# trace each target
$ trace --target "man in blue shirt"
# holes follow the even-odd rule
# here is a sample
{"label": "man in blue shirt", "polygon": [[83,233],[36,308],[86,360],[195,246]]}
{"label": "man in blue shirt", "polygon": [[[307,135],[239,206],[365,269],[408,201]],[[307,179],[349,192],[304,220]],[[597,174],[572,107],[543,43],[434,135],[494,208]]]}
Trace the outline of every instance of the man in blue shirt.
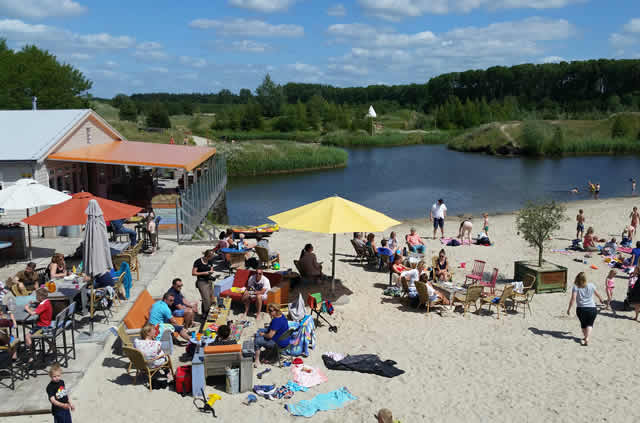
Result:
{"label": "man in blue shirt", "polygon": [[188,333],[182,325],[178,325],[172,314],[170,307],[173,305],[174,299],[174,295],[168,292],[163,295],[162,300],[158,301],[152,305],[149,315],[149,323],[153,325],[164,324],[171,324],[177,333],[179,333],[182,338],[188,341],[190,340]]}
{"label": "man in blue shirt", "polygon": [[190,302],[186,300],[182,294],[181,290],[183,286],[183,281],[179,278],[175,278],[172,282],[172,287],[166,292],[174,296],[174,304],[170,307],[174,317],[184,317],[184,325],[187,329],[191,327],[198,308],[198,302]]}
{"label": "man in blue shirt", "polygon": [[[377,250],[378,256],[387,256],[389,257],[389,267],[393,261],[392,257],[393,257],[394,253],[392,250],[387,247],[387,245],[388,241],[386,239],[382,239],[381,244],[381,248],[380,246]],[[379,266],[379,270],[383,267],[383,262],[381,258]]]}
{"label": "man in blue shirt", "polygon": [[124,219],[117,219],[110,222],[113,227],[115,234],[128,234],[130,241],[131,247],[135,246],[137,239],[137,235],[135,231],[124,226]]}
{"label": "man in blue shirt", "polygon": [[269,304],[267,310],[272,319],[271,323],[267,329],[259,329],[255,336],[254,344],[255,348],[255,363],[257,366],[260,362],[260,358],[261,346],[270,349],[274,349],[277,341],[279,348],[284,348],[288,346],[290,342],[290,337],[280,338],[289,328],[288,321],[286,317],[282,313],[279,307],[274,304]]}
{"label": "man in blue shirt", "polygon": [[637,241],[636,244],[636,248],[632,249],[631,253],[632,255],[632,262],[633,266],[637,266],[640,256],[640,241]]}

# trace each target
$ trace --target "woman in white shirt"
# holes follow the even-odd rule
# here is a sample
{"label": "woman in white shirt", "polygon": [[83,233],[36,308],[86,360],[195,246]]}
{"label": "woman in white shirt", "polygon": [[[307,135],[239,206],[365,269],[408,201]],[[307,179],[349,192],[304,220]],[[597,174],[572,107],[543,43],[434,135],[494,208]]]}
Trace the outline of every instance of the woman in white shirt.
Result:
{"label": "woman in white shirt", "polygon": [[164,364],[168,361],[168,358],[161,349],[161,342],[154,339],[155,331],[155,327],[150,324],[146,324],[140,331],[141,339],[134,339],[133,346],[143,354],[145,361],[152,362],[150,367],[158,367]]}
{"label": "woman in white shirt", "polygon": [[594,294],[598,298],[601,304],[605,303],[593,284],[588,283],[584,272],[580,272],[576,277],[574,283],[575,285],[572,290],[572,294],[567,311],[568,316],[575,301],[576,305],[576,314],[580,321],[584,337],[581,341],[581,345],[588,345],[590,335],[592,331],[594,322],[597,315],[597,310],[595,302],[593,298]]}

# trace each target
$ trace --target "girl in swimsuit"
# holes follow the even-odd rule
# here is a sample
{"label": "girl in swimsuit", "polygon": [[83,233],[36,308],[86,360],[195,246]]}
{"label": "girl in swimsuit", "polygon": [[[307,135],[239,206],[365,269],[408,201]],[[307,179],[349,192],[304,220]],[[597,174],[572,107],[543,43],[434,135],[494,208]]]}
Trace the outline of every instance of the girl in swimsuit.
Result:
{"label": "girl in swimsuit", "polygon": [[629,217],[631,218],[631,225],[634,229],[634,232],[637,232],[637,228],[639,223],[640,223],[640,214],[637,209],[637,207],[633,207],[633,209]]}

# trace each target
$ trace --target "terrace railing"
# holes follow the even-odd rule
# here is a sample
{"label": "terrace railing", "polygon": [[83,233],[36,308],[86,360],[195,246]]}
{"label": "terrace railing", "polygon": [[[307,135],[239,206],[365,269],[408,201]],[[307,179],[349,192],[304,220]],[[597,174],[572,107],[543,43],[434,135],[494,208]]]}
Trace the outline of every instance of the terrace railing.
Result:
{"label": "terrace railing", "polygon": [[201,172],[199,176],[194,169],[194,180],[191,185],[187,184],[188,179],[185,175],[185,189],[181,192],[180,197],[176,202],[176,224],[177,238],[178,242],[187,240],[191,240],[198,229],[217,200],[226,191],[227,178],[226,161],[223,155],[216,154],[200,166]]}

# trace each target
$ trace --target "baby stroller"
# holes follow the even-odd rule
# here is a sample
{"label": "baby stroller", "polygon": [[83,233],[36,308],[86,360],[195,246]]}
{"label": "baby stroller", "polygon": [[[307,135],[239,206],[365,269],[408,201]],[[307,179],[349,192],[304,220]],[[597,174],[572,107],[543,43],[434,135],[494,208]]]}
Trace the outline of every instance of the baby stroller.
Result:
{"label": "baby stroller", "polygon": [[315,312],[317,320],[321,319],[329,325],[329,331],[336,333],[338,329],[337,326],[333,325],[328,321],[324,315],[326,313],[332,315],[334,311],[333,306],[330,301],[323,301],[321,293],[317,293],[313,294],[309,294],[307,299],[307,303],[311,310],[312,316]]}

